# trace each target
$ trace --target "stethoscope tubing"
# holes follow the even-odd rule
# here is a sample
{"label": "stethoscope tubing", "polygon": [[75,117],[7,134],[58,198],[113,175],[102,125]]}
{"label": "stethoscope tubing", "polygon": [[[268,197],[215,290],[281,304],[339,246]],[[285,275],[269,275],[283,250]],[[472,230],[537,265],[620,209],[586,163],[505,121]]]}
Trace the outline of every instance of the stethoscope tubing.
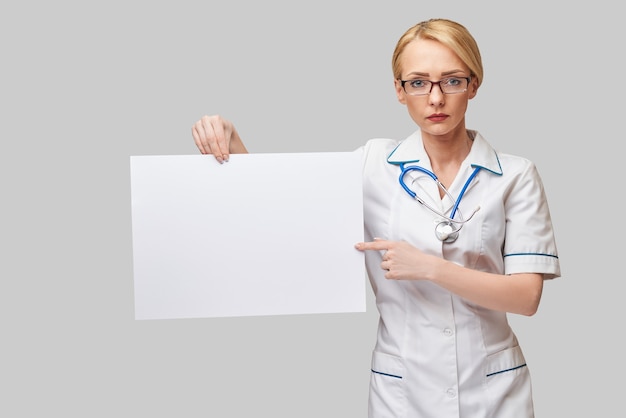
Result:
{"label": "stethoscope tubing", "polygon": [[[480,171],[481,167],[475,167],[473,171],[466,181],[461,191],[455,200],[448,191],[438,179],[436,175],[431,171],[420,166],[407,166],[400,164],[401,172],[399,177],[399,181],[404,190],[413,198],[425,207],[448,222],[450,223],[459,224],[457,231],[461,228],[463,224],[469,221],[479,209],[478,207],[468,219],[463,219],[462,215],[458,209],[461,201],[467,189],[476,175]],[[454,201],[455,203],[451,212],[450,216],[446,216],[428,204],[406,185],[404,178],[407,173],[414,170],[419,171],[431,177],[450,199]],[[461,218],[459,220],[453,219],[458,211]]]}

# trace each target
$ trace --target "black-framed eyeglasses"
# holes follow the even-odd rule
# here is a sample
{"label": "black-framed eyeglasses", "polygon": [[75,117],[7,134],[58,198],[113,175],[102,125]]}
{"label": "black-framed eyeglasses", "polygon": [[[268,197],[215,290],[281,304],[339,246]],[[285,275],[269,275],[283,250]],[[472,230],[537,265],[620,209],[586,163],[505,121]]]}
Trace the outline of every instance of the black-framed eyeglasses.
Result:
{"label": "black-framed eyeglasses", "polygon": [[433,81],[423,79],[403,80],[399,80],[403,89],[408,95],[417,96],[430,94],[434,85],[437,84],[444,94],[452,94],[463,93],[467,90],[471,77],[447,77],[435,82]]}

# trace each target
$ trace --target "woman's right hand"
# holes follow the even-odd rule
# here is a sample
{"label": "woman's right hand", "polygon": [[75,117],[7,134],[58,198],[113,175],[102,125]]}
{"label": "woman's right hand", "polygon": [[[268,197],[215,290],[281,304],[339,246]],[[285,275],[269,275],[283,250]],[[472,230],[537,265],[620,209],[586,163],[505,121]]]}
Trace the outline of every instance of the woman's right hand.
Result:
{"label": "woman's right hand", "polygon": [[248,152],[232,123],[218,115],[213,115],[209,116],[204,116],[192,126],[192,135],[196,145],[202,154],[213,154],[219,163],[227,162],[231,153],[246,153]]}

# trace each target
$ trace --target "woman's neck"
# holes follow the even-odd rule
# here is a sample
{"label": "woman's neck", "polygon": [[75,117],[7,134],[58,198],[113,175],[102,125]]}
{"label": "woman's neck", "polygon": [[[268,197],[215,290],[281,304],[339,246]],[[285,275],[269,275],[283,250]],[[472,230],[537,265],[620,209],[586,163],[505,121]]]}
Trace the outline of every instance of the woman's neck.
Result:
{"label": "woman's neck", "polygon": [[470,152],[472,144],[472,140],[466,130],[462,129],[460,132],[456,132],[441,136],[423,135],[424,147],[429,157],[432,169],[435,174],[446,187],[450,185],[454,179],[462,163]]}
{"label": "woman's neck", "polygon": [[447,165],[456,163],[460,164],[467,156],[471,150],[472,140],[466,129],[446,135],[440,135],[440,136],[424,134],[422,136],[424,147],[431,161],[431,165]]}

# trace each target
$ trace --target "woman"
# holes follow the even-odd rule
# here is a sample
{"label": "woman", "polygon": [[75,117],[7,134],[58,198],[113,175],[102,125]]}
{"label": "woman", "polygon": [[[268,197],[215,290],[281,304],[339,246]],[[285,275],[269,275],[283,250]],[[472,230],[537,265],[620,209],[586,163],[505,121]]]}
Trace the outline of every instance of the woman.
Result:
{"label": "woman", "polygon": [[[469,100],[476,96],[483,74],[481,55],[474,39],[464,26],[446,19],[432,19],[413,26],[398,40],[392,62],[396,95],[419,129],[405,140],[373,139],[364,144],[364,209],[366,242],[356,244],[357,249],[365,252],[366,265],[380,315],[377,340],[372,359],[369,406],[369,417],[496,417],[534,417],[529,371],[517,340],[507,321],[507,312],[531,316],[538,310],[544,281],[561,275],[550,215],[541,180],[532,161],[495,151],[477,131],[466,129],[465,116]],[[219,116],[206,116],[194,124],[191,132],[201,153],[212,154],[221,162],[228,161],[228,154],[248,152],[233,125]]]}

